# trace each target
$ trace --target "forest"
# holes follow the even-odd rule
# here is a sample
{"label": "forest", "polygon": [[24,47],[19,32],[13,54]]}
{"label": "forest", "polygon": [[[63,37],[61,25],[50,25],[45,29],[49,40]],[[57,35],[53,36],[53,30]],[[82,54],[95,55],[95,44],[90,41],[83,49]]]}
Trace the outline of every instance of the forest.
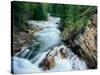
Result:
{"label": "forest", "polygon": [[12,2],[12,8],[13,6],[12,11],[12,19],[14,19],[14,25],[16,29],[15,30],[21,31],[27,28],[28,26],[24,23],[28,20],[47,20],[47,16],[49,12],[51,15],[52,16],[60,17],[61,19],[61,24],[62,28],[68,28],[73,27],[73,29],[77,29],[77,30],[79,29],[81,25],[86,25],[87,22],[90,17],[97,12],[96,10],[96,6],[89,6],[77,5],[73,5],[57,4],[52,4],[42,3],[38,3],[22,2]]}
{"label": "forest", "polygon": [[[59,71],[75,70],[92,69],[96,69],[97,67],[97,28],[96,30],[97,24],[97,6],[82,5],[66,4],[48,3],[30,2],[16,1],[12,1],[11,4],[11,18],[12,34],[12,38],[11,42],[12,44],[11,57],[13,58],[12,62],[13,64],[11,65],[15,68],[12,68],[12,73],[28,73],[41,72],[41,68],[42,68],[42,72],[48,71],[49,70],[50,72]],[[20,65],[24,61],[27,66],[26,67],[24,64],[24,68],[20,68],[17,63],[20,61]],[[74,57],[77,59],[70,59]],[[79,65],[76,64],[81,64],[81,66]],[[56,46],[58,50],[56,50]],[[58,56],[61,55],[61,57]],[[58,51],[58,55],[57,52],[57,51]],[[42,56],[45,55],[44,57]],[[30,67],[33,66],[35,67]],[[61,67],[62,69],[59,68]],[[60,51],[60,55],[59,53]],[[34,72],[33,70],[34,68]]]}

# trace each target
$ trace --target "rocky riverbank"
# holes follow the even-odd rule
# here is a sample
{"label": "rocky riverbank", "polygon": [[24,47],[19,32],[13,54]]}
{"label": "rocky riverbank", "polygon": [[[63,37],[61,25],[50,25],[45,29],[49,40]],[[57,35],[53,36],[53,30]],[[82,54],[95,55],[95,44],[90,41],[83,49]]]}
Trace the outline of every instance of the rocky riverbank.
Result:
{"label": "rocky riverbank", "polygon": [[[22,59],[24,62],[25,59],[27,59],[31,62],[27,62],[32,64],[36,67],[33,67],[39,69],[35,72],[41,72],[46,71],[44,72],[59,71],[76,70],[93,69],[97,68],[97,19],[96,15],[93,15],[89,22],[86,26],[87,27],[83,27],[76,33],[72,34],[72,35],[69,40],[64,39],[63,41],[61,37],[60,39],[60,32],[57,28],[59,27],[57,25],[59,21],[58,17],[55,21],[57,22],[53,22],[54,20],[51,21],[54,23],[52,23],[47,21],[45,22],[41,21],[41,22],[34,21],[30,21],[30,23],[28,24],[32,25],[32,28],[25,31],[26,32],[21,32],[19,33],[17,43],[13,45],[20,45],[20,47],[19,46],[15,46],[14,49],[15,49],[14,51],[16,55],[17,56],[21,58],[26,58],[24,59]],[[30,50],[31,45],[35,44],[36,42],[33,43],[32,40],[35,40],[39,42],[38,47],[39,48],[35,48],[35,51],[31,49]],[[15,58],[14,61],[18,62],[21,61],[21,59],[19,59],[18,57],[18,61]],[[22,50],[20,52],[20,50],[16,52],[17,48],[19,48]],[[42,27],[40,27],[41,25],[39,24],[43,24]],[[51,19],[56,19],[52,17],[51,17]],[[34,34],[34,38],[31,37],[33,37],[32,35]],[[16,71],[17,68],[13,69]],[[21,62],[20,65],[23,65]],[[24,70],[23,66],[22,69]],[[31,72],[33,73],[32,69]],[[52,25],[52,26],[50,25],[51,23]],[[36,54],[35,55],[35,56],[32,55]],[[31,58],[31,59],[28,58],[32,57]],[[30,68],[32,68],[31,65]],[[35,47],[34,45],[33,47]],[[24,46],[24,50],[23,48]],[[45,24],[47,25],[44,25]],[[35,27],[37,28],[34,28]],[[21,39],[22,38],[24,39]]]}

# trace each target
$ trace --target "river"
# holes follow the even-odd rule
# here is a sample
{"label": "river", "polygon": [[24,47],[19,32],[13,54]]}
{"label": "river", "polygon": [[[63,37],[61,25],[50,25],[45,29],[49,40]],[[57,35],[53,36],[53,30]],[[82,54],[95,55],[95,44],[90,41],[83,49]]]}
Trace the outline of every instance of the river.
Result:
{"label": "river", "polygon": [[[38,47],[35,48],[34,51],[33,51],[29,49],[23,49],[12,58],[13,59],[12,63],[13,69],[13,73],[18,74],[29,74],[39,72],[49,72],[62,71],[77,70],[86,70],[87,68],[85,61],[81,59],[76,55],[68,48],[66,47],[68,46],[63,45],[62,38],[60,35],[61,33],[59,29],[58,30],[60,19],[61,18],[48,16],[48,21],[29,21],[29,25],[30,24],[34,27],[41,28],[41,30],[37,32],[36,32],[33,34],[35,38],[35,42],[36,42]],[[55,62],[55,66],[54,67],[50,69],[45,71],[40,68],[39,66],[40,62],[44,59],[46,55],[51,49],[51,48],[55,47],[56,49],[56,45],[57,45],[60,44],[62,45],[59,47],[57,47],[58,52],[56,57],[54,58]],[[59,52],[60,48],[60,47],[67,48],[67,52],[68,54],[67,58],[62,59]]]}

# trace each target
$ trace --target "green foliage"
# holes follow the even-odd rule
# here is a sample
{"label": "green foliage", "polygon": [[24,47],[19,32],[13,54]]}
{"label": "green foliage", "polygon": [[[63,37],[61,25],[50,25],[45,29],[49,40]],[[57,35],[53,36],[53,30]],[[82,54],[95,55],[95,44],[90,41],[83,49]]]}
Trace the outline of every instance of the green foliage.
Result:
{"label": "green foliage", "polygon": [[60,23],[62,28],[66,27],[68,30],[72,27],[74,27],[74,29],[78,30],[81,26],[86,25],[88,25],[85,23],[87,23],[89,19],[92,15],[96,14],[96,6],[91,6],[77,5],[73,5],[59,4],[49,4],[49,10],[52,16],[57,16],[61,18],[61,22]]}
{"label": "green foliage", "polygon": [[28,2],[23,2],[19,1],[21,2],[17,1],[13,1],[11,4],[12,10],[12,22],[14,23],[12,23],[14,27],[17,31],[23,31],[24,30],[29,26],[26,24],[27,20],[31,19],[38,20],[47,20],[47,14],[49,13],[46,12],[47,10],[46,4],[36,3],[34,3],[30,2],[32,3]]}
{"label": "green foliage", "polygon": [[14,27],[15,27],[19,30],[23,30],[26,29],[27,25],[25,23],[31,16],[32,13],[33,15],[32,11],[33,7],[31,6],[33,6],[31,2],[31,5],[30,3],[20,2],[12,2],[12,20]]}
{"label": "green foliage", "polygon": [[39,3],[35,3],[35,5],[33,17],[34,20],[47,20],[47,14],[49,14],[45,11],[47,10],[44,4]]}
{"label": "green foliage", "polygon": [[52,16],[61,17],[62,13],[64,10],[61,8],[63,8],[63,4],[48,4],[48,11],[51,15]]}
{"label": "green foliage", "polygon": [[23,30],[29,26],[25,24],[26,21],[30,19],[37,20],[47,20],[47,16],[49,12],[51,16],[56,16],[61,18],[61,23],[60,21],[61,27],[66,29],[67,28],[69,30],[68,28],[74,27],[72,28],[77,30],[81,27],[79,26],[86,25],[87,22],[91,16],[97,12],[96,10],[96,6],[88,6],[78,5],[58,4],[53,4],[41,3],[23,2],[13,1],[12,4],[12,13],[13,25],[17,28],[15,29],[22,30]]}

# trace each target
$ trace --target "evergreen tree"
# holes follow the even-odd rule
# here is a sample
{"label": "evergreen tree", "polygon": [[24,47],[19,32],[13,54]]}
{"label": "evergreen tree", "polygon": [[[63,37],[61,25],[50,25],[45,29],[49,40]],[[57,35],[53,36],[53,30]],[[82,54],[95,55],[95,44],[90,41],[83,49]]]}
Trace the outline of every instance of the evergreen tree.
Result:
{"label": "evergreen tree", "polygon": [[47,20],[47,11],[46,13],[47,10],[45,8],[43,4],[39,3],[35,3],[35,7],[33,17],[34,20]]}
{"label": "evergreen tree", "polygon": [[61,23],[60,21],[61,27],[62,28],[68,28],[73,27],[77,29],[81,27],[79,26],[83,25],[81,24],[86,25],[87,22],[89,18],[90,17],[97,12],[96,10],[96,6],[89,6],[77,5],[73,5],[59,4],[55,4],[39,3],[25,2],[21,2],[16,1],[12,2],[12,18],[13,22],[12,20],[15,29],[18,30],[23,30],[28,27],[25,23],[26,21],[30,19],[35,20],[47,20],[47,16],[49,12],[51,15],[52,16],[56,16],[61,18]]}

